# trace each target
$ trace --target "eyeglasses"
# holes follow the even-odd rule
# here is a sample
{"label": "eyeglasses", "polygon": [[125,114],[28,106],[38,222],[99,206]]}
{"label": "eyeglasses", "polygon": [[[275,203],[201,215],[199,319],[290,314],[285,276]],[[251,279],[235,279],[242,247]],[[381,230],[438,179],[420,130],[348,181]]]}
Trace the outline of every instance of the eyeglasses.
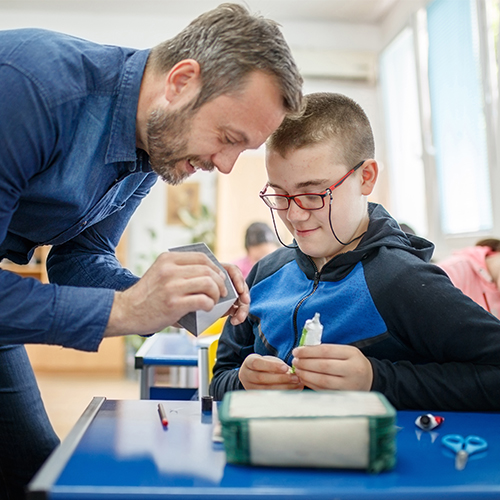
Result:
{"label": "eyeglasses", "polygon": [[354,167],[348,172],[338,181],[321,193],[307,193],[296,195],[272,194],[265,194],[269,186],[268,184],[262,189],[259,195],[266,205],[273,210],[288,210],[292,199],[302,210],[317,210],[322,209],[325,205],[325,197],[331,195],[333,191],[338,187],[352,174],[363,165],[366,160],[363,160]]}

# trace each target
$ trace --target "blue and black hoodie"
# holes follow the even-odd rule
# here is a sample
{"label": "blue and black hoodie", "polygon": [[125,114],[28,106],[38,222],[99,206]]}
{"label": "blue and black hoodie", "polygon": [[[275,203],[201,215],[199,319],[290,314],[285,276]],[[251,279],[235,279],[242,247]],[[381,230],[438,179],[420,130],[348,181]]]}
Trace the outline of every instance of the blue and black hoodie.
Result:
{"label": "blue and black hoodie", "polygon": [[443,270],[429,263],[434,247],[425,239],[404,233],[382,206],[369,203],[370,220],[368,229],[356,249],[333,257],[319,272],[311,258],[296,248],[282,248],[267,256],[256,264],[247,278],[251,295],[250,315],[243,324],[234,327],[227,321],[220,339],[210,392],[217,399],[221,399],[225,392],[244,389],[238,377],[238,370],[246,356],[252,353],[276,356],[291,364],[293,348],[297,347],[304,322],[319,311],[324,328],[322,342],[355,345],[370,361],[374,374],[372,389],[383,393],[397,409],[459,410],[476,411],[500,410],[500,321],[455,288]]}

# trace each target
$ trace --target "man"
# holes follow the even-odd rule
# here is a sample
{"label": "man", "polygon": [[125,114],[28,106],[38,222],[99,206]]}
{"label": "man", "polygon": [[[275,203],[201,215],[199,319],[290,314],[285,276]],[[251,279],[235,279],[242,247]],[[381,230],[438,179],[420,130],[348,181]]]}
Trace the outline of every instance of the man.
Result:
{"label": "man", "polygon": [[[140,280],[119,265],[113,252],[130,217],[158,177],[177,185],[198,169],[230,172],[239,154],[247,148],[258,148],[280,124],[286,113],[300,109],[302,81],[289,50],[275,22],[251,15],[242,6],[226,3],[194,20],[183,32],[149,51],[99,45],[65,35],[35,29],[0,31],[0,257],[27,264],[36,245],[53,245],[47,263],[51,284],[44,284],[0,270],[0,378],[0,498],[23,498],[24,487],[58,442],[45,413],[29,362],[21,343],[48,343],[95,352],[104,336],[151,333],[175,323],[189,311],[209,310],[226,292],[221,274],[209,259],[198,253],[164,253]],[[227,267],[240,299],[229,312],[235,325],[246,319],[249,303],[248,290],[236,266]]]}

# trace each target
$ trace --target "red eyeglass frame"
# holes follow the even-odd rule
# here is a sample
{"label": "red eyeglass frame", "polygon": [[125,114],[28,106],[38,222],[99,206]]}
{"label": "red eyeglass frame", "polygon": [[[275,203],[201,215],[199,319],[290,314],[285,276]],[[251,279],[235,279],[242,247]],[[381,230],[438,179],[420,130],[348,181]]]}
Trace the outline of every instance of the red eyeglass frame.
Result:
{"label": "red eyeglass frame", "polygon": [[[363,160],[355,166],[349,171],[339,180],[326,189],[323,193],[303,193],[299,195],[271,194],[265,194],[269,186],[268,182],[260,192],[259,196],[270,209],[280,211],[288,210],[292,199],[302,210],[321,210],[325,205],[324,198],[329,195],[347,179],[352,174],[362,166],[366,160]],[[316,208],[306,208],[301,206],[300,202],[295,199],[304,196],[312,196],[310,195],[320,196],[323,200],[323,206]],[[270,205],[265,199],[269,197],[280,197],[288,199],[288,206],[285,208],[278,208]]]}

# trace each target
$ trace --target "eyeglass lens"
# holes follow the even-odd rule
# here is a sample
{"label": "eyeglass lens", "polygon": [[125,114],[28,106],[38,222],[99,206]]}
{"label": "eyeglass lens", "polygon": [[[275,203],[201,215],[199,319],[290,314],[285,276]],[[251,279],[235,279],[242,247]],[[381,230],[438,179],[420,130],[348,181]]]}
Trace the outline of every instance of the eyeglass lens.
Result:
{"label": "eyeglass lens", "polygon": [[304,194],[302,195],[297,195],[290,197],[275,195],[265,195],[265,200],[269,207],[279,210],[287,210],[292,199],[301,208],[307,210],[314,210],[321,209],[324,205],[324,195],[308,194]]}

